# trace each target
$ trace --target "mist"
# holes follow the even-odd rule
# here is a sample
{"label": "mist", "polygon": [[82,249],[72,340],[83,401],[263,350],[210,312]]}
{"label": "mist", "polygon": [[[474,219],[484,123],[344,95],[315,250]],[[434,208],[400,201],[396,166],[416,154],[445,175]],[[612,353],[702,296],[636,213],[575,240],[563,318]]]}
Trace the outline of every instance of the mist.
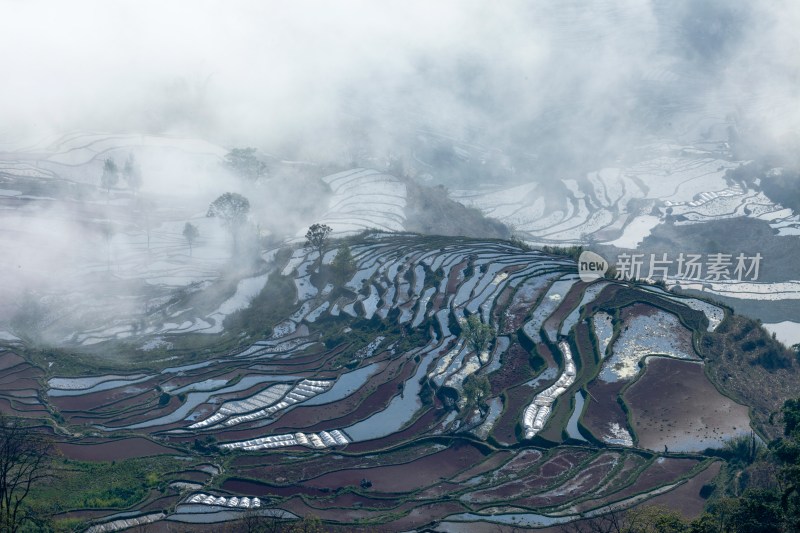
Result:
{"label": "mist", "polygon": [[[297,237],[325,207],[326,187],[317,179],[326,173],[359,166],[399,172],[431,185],[442,184],[452,188],[533,182],[560,187],[559,178],[574,177],[619,160],[634,159],[648,143],[718,147],[736,142],[739,159],[769,158],[774,165],[799,165],[800,141],[800,3],[758,2],[627,0],[601,2],[345,1],[160,3],[153,1],[5,1],[0,4],[0,164],[31,165],[32,175],[67,180],[71,192],[54,200],[20,192],[30,205],[1,212],[5,256],[0,271],[8,283],[1,289],[0,322],[12,318],[29,290],[52,307],[61,306],[70,319],[58,335],[117,316],[135,316],[169,299],[153,289],[197,287],[241,266],[230,255],[229,237],[216,221],[204,218],[208,204],[225,191],[239,192],[251,199],[253,229],[258,236]],[[252,146],[270,166],[269,183],[244,183],[219,164],[230,148]],[[105,157],[121,163],[133,154],[146,177],[139,196],[124,188],[103,192],[97,189]],[[192,256],[180,233],[186,221],[199,226],[201,238]],[[93,296],[88,309],[82,295]]]}
{"label": "mist", "polygon": [[720,117],[771,146],[793,147],[800,122],[798,39],[800,8],[795,2],[677,2],[632,0],[613,2],[501,2],[337,2],[196,2],[191,5],[148,2],[4,2],[0,26],[4,80],[0,90],[0,140],[8,143],[77,129],[118,132],[168,133],[202,138],[225,146],[252,145],[280,156],[345,161],[356,151],[377,158],[401,152],[421,129],[500,152],[522,154],[549,163],[536,167],[546,171],[563,168],[559,160],[579,161],[621,156],[647,136],[694,140],[704,134],[702,117]]}

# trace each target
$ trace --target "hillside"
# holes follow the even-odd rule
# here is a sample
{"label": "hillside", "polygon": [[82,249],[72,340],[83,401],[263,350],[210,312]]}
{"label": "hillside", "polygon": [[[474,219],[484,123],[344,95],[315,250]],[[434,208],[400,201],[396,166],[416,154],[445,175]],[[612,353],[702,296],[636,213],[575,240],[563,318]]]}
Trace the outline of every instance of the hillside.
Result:
{"label": "hillside", "polygon": [[[39,491],[38,501],[51,501],[58,520],[149,520],[205,524],[235,519],[248,509],[283,517],[317,515],[329,525],[371,524],[385,530],[405,530],[437,523],[437,530],[480,528],[480,524],[543,526],[594,516],[613,508],[634,506],[653,497],[695,515],[704,505],[698,488],[710,484],[721,464],[706,451],[752,431],[748,411],[756,391],[712,383],[726,363],[705,341],[706,337],[734,346],[740,326],[725,308],[651,287],[606,280],[580,282],[572,259],[522,249],[507,242],[373,232],[333,242],[323,258],[303,248],[285,248],[269,254],[262,287],[248,304],[220,320],[222,331],[205,336],[217,343],[230,328],[236,340],[192,350],[182,345],[194,337],[178,331],[151,334],[150,364],[104,373],[70,375],[71,363],[87,356],[61,352],[57,362],[20,344],[5,351],[0,362],[13,379],[2,393],[6,408],[23,415],[56,420],[59,446],[79,477],[95,460],[115,461],[108,475],[147,471],[152,481],[114,498],[101,479],[82,488],[83,499]],[[482,323],[491,329],[488,344],[474,343],[472,333]],[[769,417],[758,415],[752,429],[771,435]],[[346,243],[355,259],[343,265],[333,260]],[[762,409],[777,411],[785,398],[777,393]],[[108,338],[97,347],[113,352],[121,341]],[[146,467],[136,458],[153,456]],[[121,519],[121,509],[137,510]]]}

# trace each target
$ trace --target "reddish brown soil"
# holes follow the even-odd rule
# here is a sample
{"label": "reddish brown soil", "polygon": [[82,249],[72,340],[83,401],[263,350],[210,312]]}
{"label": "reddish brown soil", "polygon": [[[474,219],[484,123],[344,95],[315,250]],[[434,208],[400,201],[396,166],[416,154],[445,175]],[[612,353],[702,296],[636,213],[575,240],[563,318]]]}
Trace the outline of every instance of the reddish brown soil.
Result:
{"label": "reddish brown soil", "polygon": [[[93,393],[74,396],[56,396],[50,398],[50,402],[60,410],[66,412],[91,412],[100,407],[112,404],[122,400],[130,400],[131,393],[127,391],[129,386],[123,386],[112,389]],[[131,386],[144,391],[136,397],[158,396],[155,390],[157,383],[155,379],[136,384]]]}
{"label": "reddish brown soil", "polygon": [[347,449],[349,452],[358,453],[369,451],[386,449],[403,443],[411,441],[420,436],[425,434],[431,429],[446,415],[446,412],[439,404],[438,408],[433,408],[429,409],[410,425],[405,429],[383,438],[362,442],[348,444]]}
{"label": "reddish brown soil", "polygon": [[519,499],[511,504],[535,508],[552,506],[565,503],[590,492],[602,483],[613,469],[620,455],[615,453],[606,453],[597,457],[589,464],[582,467],[580,472],[573,477],[568,479],[562,484],[544,493]]}
{"label": "reddish brown soil", "polygon": [[198,470],[187,470],[173,475],[174,481],[188,481],[202,483],[206,483],[212,477],[209,473]]}
{"label": "reddish brown soil", "polygon": [[180,502],[183,498],[181,495],[170,495],[157,498],[140,507],[139,510],[146,513],[149,512],[161,511],[172,508],[176,504]]}
{"label": "reddish brown soil", "polygon": [[575,469],[580,463],[590,455],[590,451],[576,450],[568,450],[562,453],[555,452],[554,456],[547,460],[532,471],[523,474],[520,470],[517,474],[518,479],[487,489],[480,490],[470,493],[470,501],[478,503],[488,503],[506,501],[512,499],[524,497],[543,490],[555,485],[558,478],[563,475],[571,477],[569,473]]}
{"label": "reddish brown soil", "polygon": [[553,280],[545,284],[529,297],[523,297],[521,293],[517,292],[512,299],[504,313],[504,321],[502,332],[504,334],[512,333],[518,330],[523,324],[535,302],[549,287]]}
{"label": "reddish brown soil", "polygon": [[88,461],[110,461],[127,459],[137,457],[142,457],[167,454],[173,455],[177,453],[174,449],[166,447],[141,437],[136,437],[127,439],[111,440],[98,444],[57,443],[57,447],[66,458],[75,460]]}
{"label": "reddish brown soil", "polygon": [[21,388],[28,387],[39,388],[39,382],[36,380],[41,377],[44,373],[39,369],[26,364],[21,364],[0,373],[0,389],[11,388]]}
{"label": "reddish brown soil", "polygon": [[253,496],[257,496],[261,498],[268,497],[290,497],[298,495],[302,495],[314,497],[323,497],[329,494],[316,488],[295,485],[283,486],[274,486],[249,480],[235,478],[231,478],[222,483],[222,489],[232,493]]}
{"label": "reddish brown soil", "polygon": [[49,412],[41,405],[32,405],[24,403],[8,398],[0,397],[0,413],[14,416],[33,417],[42,417],[49,416]]}
{"label": "reddish brown soil", "polygon": [[635,481],[632,476],[634,472],[644,465],[648,460],[640,454],[627,454],[624,460],[625,461],[621,469],[608,481],[604,487],[595,493],[595,497],[600,497],[614,492]]}
{"label": "reddish brown soil", "polygon": [[679,512],[687,519],[695,519],[703,513],[706,501],[700,496],[700,492],[703,486],[712,482],[719,472],[722,466],[722,462],[715,462],[690,480],[669,492],[655,497],[646,501],[643,505],[649,505],[662,506]]}
{"label": "reddish brown soil", "polygon": [[468,480],[473,477],[492,471],[499,468],[513,457],[513,452],[503,450],[495,453],[482,462],[481,462],[452,478],[451,482],[460,483]]}
{"label": "reddish brown soil", "polygon": [[22,364],[26,362],[24,358],[15,353],[7,351],[0,353],[0,372],[4,373],[15,366]]}
{"label": "reddish brown soil", "polygon": [[[176,396],[172,396],[167,404],[161,407],[156,406],[150,407],[144,406],[140,409],[129,411],[120,416],[101,422],[108,427],[122,427],[152,420],[169,414],[180,408],[182,404],[181,400]],[[155,428],[163,426],[152,426]],[[185,423],[180,424],[185,426]],[[75,419],[80,418],[76,416]]]}
{"label": "reddish brown soil", "polygon": [[[492,394],[497,395],[507,388],[515,386],[525,382],[533,376],[533,371],[530,365],[528,352],[518,343],[514,341],[501,357],[501,367],[489,376],[490,383],[492,387]],[[555,365],[549,350],[543,356],[547,360],[549,356],[548,364]]]}
{"label": "reddish brown soil", "polygon": [[283,453],[275,453],[267,455],[250,457],[244,456],[234,460],[233,465],[241,475],[260,479],[264,479],[276,484],[297,484],[337,470],[361,468],[370,468],[383,466],[409,463],[437,452],[436,448],[429,444],[419,444],[384,452],[380,454],[372,454],[365,456],[353,456],[336,453],[329,453],[316,457],[309,457],[292,462],[279,460]]}
{"label": "reddish brown soil", "polygon": [[374,498],[351,492],[343,492],[330,497],[316,498],[307,502],[309,505],[319,509],[344,508],[354,508],[391,509],[397,507],[401,502],[395,498]]}
{"label": "reddish brown soil", "polygon": [[703,364],[664,358],[649,358],[644,375],[625,392],[624,397],[631,411],[631,422],[637,434],[639,446],[653,450],[662,451],[666,445],[672,451],[700,451],[708,447],[720,446],[724,439],[749,431],[749,409],[722,395],[705,376]]}
{"label": "reddish brown soil", "polygon": [[[565,297],[564,297],[555,310],[544,323],[545,329],[554,329],[558,331],[562,322],[579,304],[587,284],[583,282],[577,281],[571,288]],[[551,339],[554,343],[557,339]]]}
{"label": "reddish brown soil", "polygon": [[600,441],[604,435],[609,434],[609,427],[610,423],[616,423],[623,428],[627,428],[627,417],[617,400],[620,391],[628,382],[620,381],[608,383],[595,378],[587,387],[589,393],[586,397],[584,407],[584,413],[581,419],[582,424]]}
{"label": "reddish brown soil", "polygon": [[646,468],[638,477],[634,483],[617,492],[602,498],[590,500],[579,505],[579,510],[586,510],[631,497],[637,494],[647,492],[659,487],[673,482],[687,473],[699,463],[697,459],[661,457],[657,459]]}
{"label": "reddish brown soil", "polygon": [[[299,407],[278,420],[269,430],[278,433],[283,433],[297,431],[317,431],[329,429],[333,427],[346,427],[364,419],[379,411],[386,408],[393,398],[403,392],[399,386],[410,378],[416,370],[416,366],[412,360],[406,360],[404,365],[399,358],[391,364],[380,376],[389,380],[383,383],[373,378],[357,393],[336,403],[317,406]],[[351,405],[357,403],[357,408]]]}
{"label": "reddish brown soil", "polygon": [[[515,288],[507,285],[496,299],[492,311],[492,315],[493,323],[498,324],[500,321],[501,317],[503,317],[508,305],[515,290]],[[500,334],[507,334],[518,329],[518,327],[510,331],[508,329],[514,325],[504,323],[501,328]]]}
{"label": "reddish brown soil", "polygon": [[381,520],[390,519],[393,514],[399,512],[407,512],[414,508],[416,504],[412,502],[405,503],[395,509],[389,510],[347,509],[319,509],[312,507],[299,496],[296,496],[280,503],[280,507],[301,516],[315,515],[324,520],[347,523],[348,522],[368,520]]}
{"label": "reddish brown soil", "polygon": [[530,469],[543,458],[543,454],[540,450],[534,449],[523,449],[517,453],[514,457],[497,469],[491,476],[495,478],[500,478],[504,476],[515,475]]}
{"label": "reddish brown soil", "polygon": [[517,429],[521,416],[522,410],[532,401],[535,394],[535,390],[527,385],[521,385],[507,390],[504,405],[504,411],[498,419],[493,429],[493,436],[500,443],[506,445],[511,445],[518,442]]}
{"label": "reddish brown soil", "polygon": [[451,267],[448,276],[448,281],[445,294],[456,294],[460,284],[464,279],[464,271],[468,262],[466,259]]}
{"label": "reddish brown soil", "polygon": [[445,502],[441,503],[425,504],[416,507],[404,516],[398,519],[392,521],[382,526],[383,531],[407,531],[419,528],[436,520],[440,520],[442,517],[467,511],[462,505],[457,502]]}
{"label": "reddish brown soil", "polygon": [[469,445],[462,445],[449,448],[406,464],[368,468],[359,468],[336,471],[311,480],[304,484],[313,487],[334,489],[350,485],[358,487],[364,477],[373,483],[370,492],[398,493],[414,491],[430,485],[444,478],[448,478],[469,467],[484,456],[477,449]]}

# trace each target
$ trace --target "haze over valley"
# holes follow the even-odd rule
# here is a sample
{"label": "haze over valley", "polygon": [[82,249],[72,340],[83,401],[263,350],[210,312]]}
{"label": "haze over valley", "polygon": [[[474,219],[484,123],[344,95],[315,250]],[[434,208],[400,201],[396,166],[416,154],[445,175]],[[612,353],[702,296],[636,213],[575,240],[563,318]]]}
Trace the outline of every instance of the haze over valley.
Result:
{"label": "haze over valley", "polygon": [[9,471],[32,475],[30,492],[0,473],[0,494],[21,494],[19,511],[0,503],[0,531],[326,531],[599,531],[613,522],[625,531],[668,518],[682,531],[794,530],[800,507],[794,480],[800,342],[800,43],[800,8],[792,2],[609,0],[590,2],[209,2],[189,3],[8,1],[0,5],[0,277],[0,451],[28,443]]}

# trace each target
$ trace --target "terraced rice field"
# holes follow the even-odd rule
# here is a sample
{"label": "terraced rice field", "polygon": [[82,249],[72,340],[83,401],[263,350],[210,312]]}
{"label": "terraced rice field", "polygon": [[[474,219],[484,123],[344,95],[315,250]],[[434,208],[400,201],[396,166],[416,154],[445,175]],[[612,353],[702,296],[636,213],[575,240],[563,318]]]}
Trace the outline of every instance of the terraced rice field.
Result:
{"label": "terraced rice field", "polygon": [[[517,248],[509,243],[379,234],[350,242],[357,266],[342,290],[327,289],[315,254],[298,247],[267,275],[286,278],[296,290],[292,310],[262,339],[200,363],[180,364],[159,372],[119,373],[80,377],[48,376],[8,351],[0,362],[20,377],[31,373],[30,388],[4,389],[5,410],[43,410],[40,396],[72,428],[89,428],[97,435],[90,441],[73,440],[60,444],[66,455],[85,458],[94,449],[106,460],[169,453],[190,458],[210,453],[215,465],[196,466],[175,474],[171,486],[177,498],[160,516],[140,510],[140,520],[213,523],[254,512],[291,517],[313,514],[332,524],[372,523],[389,530],[423,527],[435,521],[468,530],[489,525],[551,525],[600,512],[610,505],[632,506],[657,495],[666,497],[714,465],[697,451],[740,433],[748,423],[744,409],[723,396],[691,425],[691,443],[679,437],[688,399],[671,395],[670,379],[691,380],[696,390],[711,391],[692,341],[693,332],[674,312],[700,317],[702,330],[718,318],[715,306],[604,280],[589,284],[578,281],[571,260]],[[485,354],[474,353],[459,322],[474,313],[497,333]],[[491,395],[478,401],[467,401],[464,384],[473,379],[487,379]],[[647,293],[646,301],[614,308],[619,288]],[[723,407],[731,413],[730,423],[705,423]],[[332,249],[321,262],[324,271],[336,253]],[[654,399],[669,407],[651,412]],[[110,513],[96,522],[121,520]],[[654,306],[666,301],[673,313]]]}
{"label": "terraced rice field", "polygon": [[[714,144],[697,138],[689,146],[668,142],[658,142],[638,147],[636,159],[624,165],[598,169],[579,176],[561,178],[555,186],[550,182],[503,186],[484,186],[480,189],[451,191],[451,198],[467,206],[478,208],[487,216],[498,219],[513,228],[518,237],[531,243],[557,245],[590,244],[615,253],[618,249],[636,250],[655,228],[662,225],[686,226],[739,218],[755,219],[769,225],[770,231],[790,245],[800,233],[800,216],[769,197],[755,185],[747,186],[726,179],[725,173],[748,162],[733,160],[725,143]],[[785,274],[779,279],[747,282],[707,282],[705,278],[677,280],[677,272],[670,272],[669,285],[680,283],[683,287],[741,300],[796,300],[800,283],[793,274]],[[698,250],[715,254],[719,250]]]}

